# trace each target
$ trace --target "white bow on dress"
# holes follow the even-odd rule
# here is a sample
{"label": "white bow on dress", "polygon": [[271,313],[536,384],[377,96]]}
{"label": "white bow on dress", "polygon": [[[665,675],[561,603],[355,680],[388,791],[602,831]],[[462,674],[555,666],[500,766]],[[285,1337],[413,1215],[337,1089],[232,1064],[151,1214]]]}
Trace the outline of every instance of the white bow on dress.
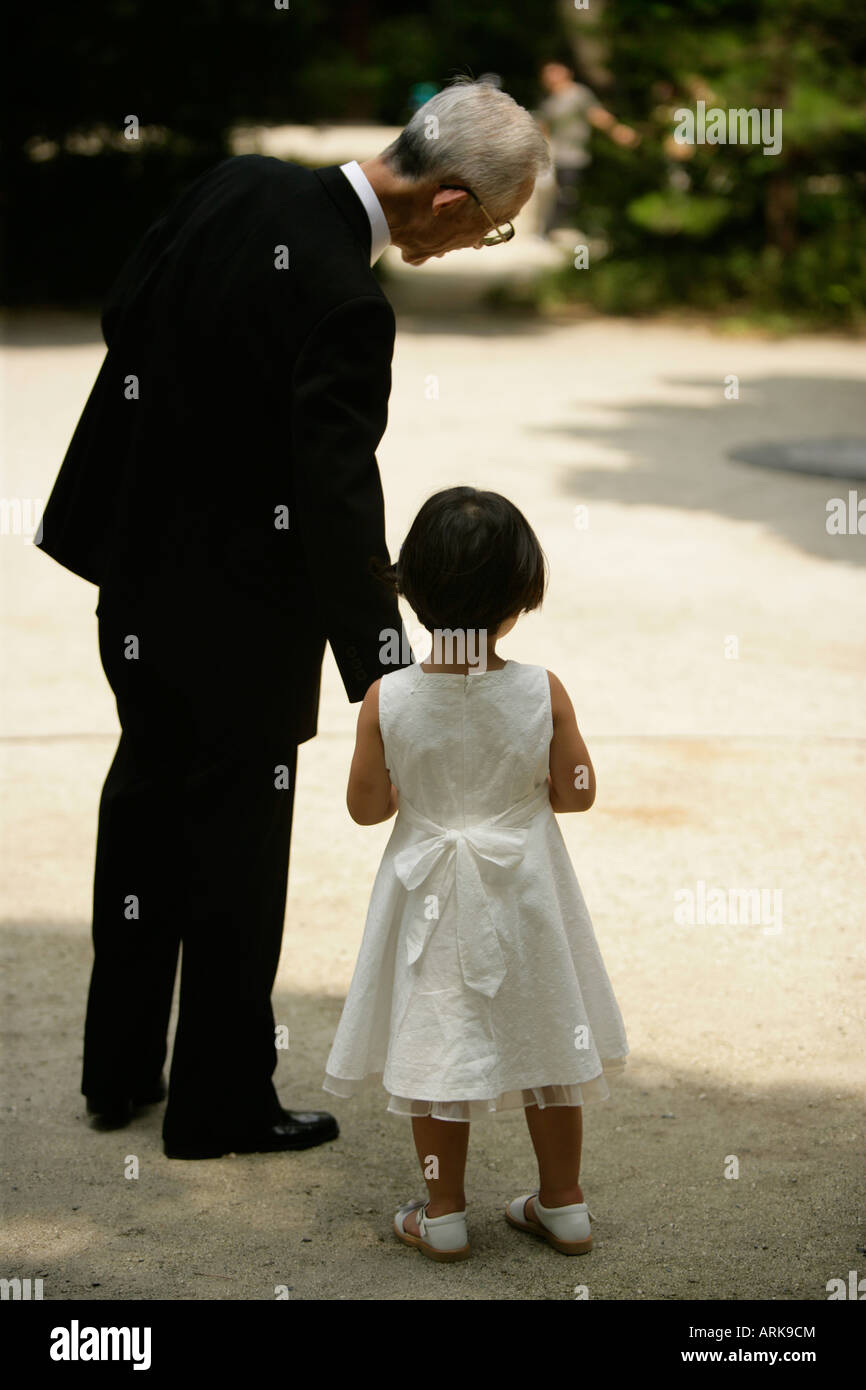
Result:
{"label": "white bow on dress", "polygon": [[[498,816],[466,827],[445,827],[430,820],[400,794],[397,814],[425,834],[394,856],[395,872],[408,891],[420,887],[446,855],[444,867],[454,866],[457,918],[456,932],[462,975],[467,986],[491,998],[497,993],[506,974],[506,965],[481,871],[485,860],[507,868],[521,861],[527,843],[530,821],[549,801],[549,789],[546,781],[539,789]],[[420,916],[411,924],[407,937],[407,952],[410,965],[421,957],[437,921]],[[451,893],[450,873],[443,896]]]}

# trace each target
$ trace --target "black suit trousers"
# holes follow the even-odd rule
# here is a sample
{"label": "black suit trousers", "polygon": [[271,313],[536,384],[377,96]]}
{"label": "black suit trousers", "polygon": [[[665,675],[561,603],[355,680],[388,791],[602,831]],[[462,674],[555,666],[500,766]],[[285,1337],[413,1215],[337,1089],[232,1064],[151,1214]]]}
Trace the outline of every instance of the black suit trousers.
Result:
{"label": "black suit trousers", "polygon": [[163,1133],[167,1142],[230,1138],[277,1117],[280,1109],[272,1079],[276,1065],[275,1022],[270,998],[279,959],[285,910],[297,753],[292,715],[293,647],[287,619],[227,593],[197,604],[155,594],[130,600],[101,590],[98,608],[100,658],[116,699],[122,734],[101,795],[93,893],[94,962],[87,1007],[82,1093],[132,1095],[157,1081],[167,1054],[167,1032],[179,952],[182,956],[179,1010]]}

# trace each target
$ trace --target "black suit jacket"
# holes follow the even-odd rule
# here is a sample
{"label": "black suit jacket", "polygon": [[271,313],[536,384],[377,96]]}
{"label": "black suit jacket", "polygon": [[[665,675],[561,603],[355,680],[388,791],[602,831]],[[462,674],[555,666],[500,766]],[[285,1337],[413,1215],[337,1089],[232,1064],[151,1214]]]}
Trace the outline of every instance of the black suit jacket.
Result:
{"label": "black suit jacket", "polygon": [[226,604],[273,617],[297,657],[295,724],[298,743],[316,733],[321,665],[326,640],[330,642],[350,702],[357,702],[386,667],[379,660],[381,630],[403,631],[397,604],[370,572],[372,556],[388,563],[381,482],[374,454],[386,426],[395,326],[393,311],[369,266],[371,227],[362,203],[337,165],[312,171],[267,156],[229,158],[197,180],[149,230],[120,273],[101,315],[107,353],[43,513],[39,547],[66,567],[108,592],[134,599],[155,594],[193,604],[203,616],[217,617]]}

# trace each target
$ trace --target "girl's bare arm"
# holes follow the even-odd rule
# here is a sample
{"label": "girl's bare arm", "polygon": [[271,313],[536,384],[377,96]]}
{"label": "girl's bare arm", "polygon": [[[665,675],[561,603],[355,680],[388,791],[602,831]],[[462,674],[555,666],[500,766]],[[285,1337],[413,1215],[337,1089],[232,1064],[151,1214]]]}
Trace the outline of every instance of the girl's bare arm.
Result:
{"label": "girl's bare arm", "polygon": [[385,762],[385,753],[379,725],[378,697],[380,681],[376,680],[370,687],[362,702],[358,718],[355,747],[348,783],[346,801],[350,815],[356,823],[364,825],[378,824],[388,819],[396,813],[398,792],[391,782]]}
{"label": "girl's bare arm", "polygon": [[548,782],[552,809],[559,813],[589,810],[594,801],[596,789],[595,773],[584,741],[579,731],[573,706],[565,689],[557,677],[548,670],[553,721],[553,735],[550,746]]}

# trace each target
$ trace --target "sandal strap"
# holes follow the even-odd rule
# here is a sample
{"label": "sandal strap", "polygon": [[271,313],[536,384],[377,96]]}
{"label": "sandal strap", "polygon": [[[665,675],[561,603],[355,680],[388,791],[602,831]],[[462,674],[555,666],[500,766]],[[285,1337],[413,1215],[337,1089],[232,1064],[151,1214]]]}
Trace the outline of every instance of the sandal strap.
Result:
{"label": "sandal strap", "polygon": [[[530,1197],[534,1197],[536,1205],[534,1209],[535,1211],[536,1219],[540,1220],[540,1216],[538,1212],[538,1205],[540,1188],[522,1198],[522,1213],[525,1220],[525,1207]],[[587,1216],[592,1221],[597,1220],[587,1204]]]}

